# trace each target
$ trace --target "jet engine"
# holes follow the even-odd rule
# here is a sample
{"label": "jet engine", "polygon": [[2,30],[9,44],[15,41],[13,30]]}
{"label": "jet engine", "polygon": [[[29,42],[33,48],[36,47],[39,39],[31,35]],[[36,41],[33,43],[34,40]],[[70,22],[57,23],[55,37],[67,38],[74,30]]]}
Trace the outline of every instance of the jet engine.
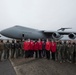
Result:
{"label": "jet engine", "polygon": [[73,33],[71,33],[67,36],[71,39],[75,39],[76,37],[76,35]]}
{"label": "jet engine", "polygon": [[54,32],[52,35],[53,38],[56,39],[61,39],[62,37],[58,32]]}

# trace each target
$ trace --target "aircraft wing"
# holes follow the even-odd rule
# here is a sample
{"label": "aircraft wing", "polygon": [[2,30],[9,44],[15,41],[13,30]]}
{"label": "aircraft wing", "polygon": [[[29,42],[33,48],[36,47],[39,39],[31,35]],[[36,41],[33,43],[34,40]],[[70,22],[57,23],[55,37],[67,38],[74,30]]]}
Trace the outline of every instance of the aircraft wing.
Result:
{"label": "aircraft wing", "polygon": [[76,32],[70,32],[58,31],[42,31],[43,33],[44,34],[49,37],[50,36],[54,37],[52,38],[57,38],[57,39],[64,35],[69,35],[67,36],[71,39],[75,39],[76,37]]}
{"label": "aircraft wing", "polygon": [[76,32],[70,32],[58,31],[41,31],[45,34],[52,34],[56,32],[62,35],[67,35],[71,33],[72,33],[76,34]]}

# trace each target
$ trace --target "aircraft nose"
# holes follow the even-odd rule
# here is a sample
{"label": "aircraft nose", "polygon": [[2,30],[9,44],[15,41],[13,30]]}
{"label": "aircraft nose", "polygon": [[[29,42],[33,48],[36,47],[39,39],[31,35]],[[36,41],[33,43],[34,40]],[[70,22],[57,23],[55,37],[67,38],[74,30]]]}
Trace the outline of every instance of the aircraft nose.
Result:
{"label": "aircraft nose", "polygon": [[8,32],[9,33],[7,29],[0,31],[0,34],[4,36],[8,36]]}
{"label": "aircraft nose", "polygon": [[1,32],[0,30],[0,34],[4,35],[4,33],[6,33],[3,29]]}
{"label": "aircraft nose", "polygon": [[3,34],[3,31],[0,31],[0,34]]}

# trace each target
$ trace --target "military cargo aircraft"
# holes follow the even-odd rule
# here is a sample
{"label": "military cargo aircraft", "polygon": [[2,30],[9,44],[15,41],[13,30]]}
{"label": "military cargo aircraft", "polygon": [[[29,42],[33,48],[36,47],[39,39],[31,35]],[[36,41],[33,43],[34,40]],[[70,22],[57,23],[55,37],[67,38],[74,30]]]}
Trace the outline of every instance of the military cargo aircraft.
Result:
{"label": "military cargo aircraft", "polygon": [[[57,31],[48,31],[42,30],[42,31],[35,29],[24,27],[17,25],[3,30],[0,32],[0,34],[1,34],[7,37],[17,39],[22,39],[22,38],[26,39],[30,38],[31,39],[40,39],[38,38],[43,39],[50,38],[55,39],[59,39],[63,37],[63,35],[69,35],[67,36],[71,39],[75,39],[76,37],[76,32],[65,32],[62,30],[69,29],[71,28],[62,28]],[[63,31],[60,31],[61,30]]]}

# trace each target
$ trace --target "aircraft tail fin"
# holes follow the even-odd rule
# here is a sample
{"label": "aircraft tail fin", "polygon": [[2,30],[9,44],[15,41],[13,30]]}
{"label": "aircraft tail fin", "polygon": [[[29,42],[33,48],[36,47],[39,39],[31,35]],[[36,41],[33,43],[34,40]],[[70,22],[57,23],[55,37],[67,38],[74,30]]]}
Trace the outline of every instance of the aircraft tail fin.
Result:
{"label": "aircraft tail fin", "polygon": [[67,27],[69,28],[61,28],[56,31],[61,31],[59,30],[64,31],[66,29],[73,29],[71,28]]}

